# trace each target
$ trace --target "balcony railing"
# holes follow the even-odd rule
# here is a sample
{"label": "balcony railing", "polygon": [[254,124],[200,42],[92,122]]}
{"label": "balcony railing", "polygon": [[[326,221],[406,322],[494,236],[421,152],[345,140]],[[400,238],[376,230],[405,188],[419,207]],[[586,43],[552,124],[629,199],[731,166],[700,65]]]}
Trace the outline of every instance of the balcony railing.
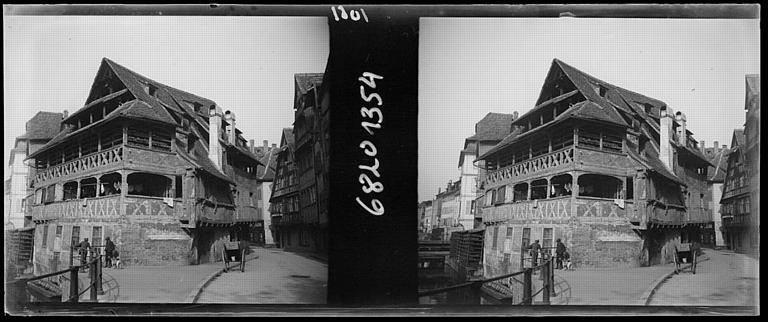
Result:
{"label": "balcony railing", "polygon": [[574,147],[568,147],[568,148],[533,158],[516,164],[510,165],[500,169],[488,171],[485,179],[487,183],[494,183],[501,180],[510,179],[544,170],[562,165],[573,163],[574,157]]}
{"label": "balcony railing", "polygon": [[121,162],[124,158],[123,151],[123,146],[116,146],[111,148],[84,156],[46,169],[38,171],[34,178],[34,184],[36,184],[58,178],[76,174],[83,171],[99,168]]}

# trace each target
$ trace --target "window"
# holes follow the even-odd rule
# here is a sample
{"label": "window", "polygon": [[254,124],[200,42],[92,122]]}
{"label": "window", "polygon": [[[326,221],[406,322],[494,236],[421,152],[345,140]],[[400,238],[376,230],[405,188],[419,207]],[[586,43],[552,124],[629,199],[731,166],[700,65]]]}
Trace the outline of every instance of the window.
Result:
{"label": "window", "polygon": [[91,244],[94,246],[101,246],[102,244],[102,227],[98,226],[94,226],[92,230],[92,237]]}
{"label": "window", "polygon": [[588,128],[580,128],[578,134],[578,145],[581,147],[587,147],[596,149],[600,149],[600,134],[599,130],[596,130]]}
{"label": "window", "polygon": [[145,129],[136,127],[128,127],[127,131],[128,139],[127,143],[129,146],[144,147],[149,147],[149,131]]}
{"label": "window", "polygon": [[58,225],[56,226],[55,237],[59,238],[62,237],[62,231],[63,227],[60,225]]}
{"label": "window", "polygon": [[55,201],[55,185],[51,185],[45,188],[45,199],[44,203],[50,203]]}
{"label": "window", "polygon": [[[171,197],[172,189],[172,180],[164,176],[147,173],[132,173],[127,176],[128,190],[129,195],[147,196],[156,197]],[[208,193],[208,187],[205,192]]]}
{"label": "window", "polygon": [[47,244],[48,236],[48,225],[43,225],[42,228],[42,247],[45,248]]}
{"label": "window", "polygon": [[523,228],[522,238],[521,242],[523,247],[527,247],[530,243],[530,228]]}
{"label": "window", "polygon": [[77,199],[77,193],[78,183],[75,181],[70,181],[72,182],[68,182],[63,185],[63,200],[66,200]]}
{"label": "window", "polygon": [[60,259],[60,252],[54,252],[51,264],[52,264],[51,267],[52,272],[58,271],[58,266]]}
{"label": "window", "polygon": [[564,174],[553,177],[551,180],[550,198],[557,197],[566,196],[570,196],[572,191],[572,176],[569,174]]}
{"label": "window", "polygon": [[496,194],[496,200],[495,204],[502,204],[505,202],[505,198],[506,186],[501,186],[503,187],[498,188]]}
{"label": "window", "polygon": [[81,199],[86,198],[91,198],[96,197],[97,193],[96,185],[97,181],[96,178],[86,178],[88,179],[83,179],[80,184],[81,188],[80,197]]}
{"label": "window", "polygon": [[631,177],[627,177],[626,180],[626,199],[634,199],[633,190],[634,189],[633,182],[633,178]]}
{"label": "window", "polygon": [[78,226],[73,226],[72,228],[71,245],[77,245],[80,241],[80,227]]}
{"label": "window", "polygon": [[175,197],[178,198],[182,198],[183,196],[183,189],[182,176],[175,176]]}
{"label": "window", "polygon": [[616,132],[606,131],[602,131],[602,149],[605,151],[621,153],[622,151],[622,145],[623,139],[621,134]]}
{"label": "window", "polygon": [[526,183],[519,183],[514,186],[513,191],[513,202],[523,201],[528,199],[528,184]]}
{"label": "window", "polygon": [[579,195],[580,196],[615,199],[619,197],[622,185],[622,181],[616,178],[609,176],[593,174],[585,174],[578,177]]}
{"label": "window", "polygon": [[507,226],[506,229],[505,248],[504,252],[508,254],[511,251],[513,234],[513,227],[511,226]]}
{"label": "window", "polygon": [[104,131],[101,135],[101,149],[103,150],[115,146],[122,144],[122,128],[118,127],[113,127]]}
{"label": "window", "polygon": [[531,184],[531,200],[542,199],[548,198],[547,197],[547,190],[548,186],[547,181],[546,179],[540,179],[538,180],[534,180]]}
{"label": "window", "polygon": [[544,228],[543,230],[542,247],[546,249],[552,247],[553,247],[553,228]]}
{"label": "window", "polygon": [[150,133],[151,133],[151,148],[154,149],[164,151],[171,151],[171,134],[169,131],[157,129],[153,129]]}
{"label": "window", "polygon": [[117,173],[112,173],[104,175],[100,178],[99,196],[104,196],[120,194],[121,190],[122,183],[122,179],[121,174]]}
{"label": "window", "polygon": [[499,227],[497,226],[495,226],[493,232],[493,236],[492,249],[495,250],[497,249],[498,237],[498,231]]}

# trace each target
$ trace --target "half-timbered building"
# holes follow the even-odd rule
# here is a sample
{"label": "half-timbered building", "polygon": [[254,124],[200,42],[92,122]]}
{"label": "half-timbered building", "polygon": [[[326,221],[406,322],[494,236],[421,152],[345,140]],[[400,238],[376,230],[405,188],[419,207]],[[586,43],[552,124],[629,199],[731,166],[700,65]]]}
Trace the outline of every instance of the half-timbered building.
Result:
{"label": "half-timbered building", "polygon": [[599,267],[613,267],[647,265],[671,261],[675,246],[682,242],[698,240],[698,229],[711,224],[712,216],[704,197],[707,192],[706,173],[710,164],[699,150],[691,132],[686,129],[686,116],[681,112],[674,113],[664,102],[609,84],[555,59],[552,64],[534,108],[512,122],[510,132],[501,142],[479,157],[484,163],[485,173],[479,178],[485,199],[480,205],[486,230],[484,256],[484,275],[493,276],[518,270],[523,264],[524,247],[538,239],[546,250],[554,246],[557,239],[561,239],[566,245],[576,266]]}
{"label": "half-timbered building", "polygon": [[201,263],[220,259],[220,241],[235,240],[247,235],[248,228],[261,219],[261,212],[250,199],[257,185],[256,174],[261,162],[248,150],[246,141],[236,126],[235,113],[224,111],[214,101],[153,81],[104,57],[84,106],[63,120],[63,129],[48,143],[30,155],[36,169],[33,181],[35,192],[32,208],[32,219],[37,225],[35,241],[35,273],[57,270],[68,264],[73,244],[87,237],[93,246],[103,245],[104,237],[109,237],[115,242],[124,264],[150,265],[176,263]]}

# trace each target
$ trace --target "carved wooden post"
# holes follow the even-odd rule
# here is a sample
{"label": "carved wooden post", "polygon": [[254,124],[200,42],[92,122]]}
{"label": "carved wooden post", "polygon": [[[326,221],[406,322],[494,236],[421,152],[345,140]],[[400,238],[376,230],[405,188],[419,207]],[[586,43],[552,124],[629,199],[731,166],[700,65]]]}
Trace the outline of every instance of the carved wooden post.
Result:
{"label": "carved wooden post", "polygon": [[550,260],[544,264],[541,268],[542,272],[541,273],[542,278],[543,276],[543,281],[542,285],[543,291],[543,304],[548,305],[550,304],[550,292],[549,281],[550,267],[549,263],[552,261]]}
{"label": "carved wooden post", "polygon": [[70,272],[70,289],[69,302],[73,302],[75,303],[79,302],[79,292],[78,288],[79,286],[78,277],[78,273],[79,267],[72,267],[72,269]]}
{"label": "carved wooden post", "polygon": [[532,270],[534,269],[529,268],[525,269],[524,276],[523,295],[523,299],[522,304],[525,305],[531,305],[532,303]]}
{"label": "carved wooden post", "polygon": [[90,271],[89,273],[90,281],[89,285],[90,289],[90,302],[97,302],[97,290],[96,286],[97,272],[97,261],[92,259],[97,255],[92,251],[91,256],[92,260],[88,263]]}

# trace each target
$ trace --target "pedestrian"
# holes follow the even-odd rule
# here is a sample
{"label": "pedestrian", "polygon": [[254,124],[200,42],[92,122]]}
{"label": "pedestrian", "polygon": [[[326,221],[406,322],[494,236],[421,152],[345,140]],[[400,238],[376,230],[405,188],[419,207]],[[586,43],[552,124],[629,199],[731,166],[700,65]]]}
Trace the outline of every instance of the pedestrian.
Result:
{"label": "pedestrian", "polygon": [[570,254],[569,254],[566,249],[563,254],[564,270],[572,270],[572,263],[570,259]]}
{"label": "pedestrian", "polygon": [[562,269],[563,267],[563,254],[566,250],[566,247],[564,243],[562,243],[561,239],[557,239],[556,242],[556,268],[558,269]]}
{"label": "pedestrian", "polygon": [[530,249],[530,254],[532,258],[532,264],[531,268],[537,266],[538,262],[538,256],[541,249],[541,247],[539,243],[539,240],[535,240],[534,243],[528,246],[527,249]]}
{"label": "pedestrian", "polygon": [[88,267],[86,264],[87,263],[87,259],[88,251],[89,253],[91,247],[89,241],[88,243],[88,238],[84,238],[84,240],[80,243],[78,247],[80,256],[81,266],[83,266],[83,271],[87,271]]}
{"label": "pedestrian", "polygon": [[119,269],[122,268],[121,260],[119,251],[116,249],[112,251],[113,257],[113,259],[114,265],[113,265],[115,269]]}
{"label": "pedestrian", "polygon": [[112,262],[113,252],[115,249],[115,244],[111,241],[110,237],[106,237],[105,240],[105,266],[109,268],[113,267],[112,266]]}

